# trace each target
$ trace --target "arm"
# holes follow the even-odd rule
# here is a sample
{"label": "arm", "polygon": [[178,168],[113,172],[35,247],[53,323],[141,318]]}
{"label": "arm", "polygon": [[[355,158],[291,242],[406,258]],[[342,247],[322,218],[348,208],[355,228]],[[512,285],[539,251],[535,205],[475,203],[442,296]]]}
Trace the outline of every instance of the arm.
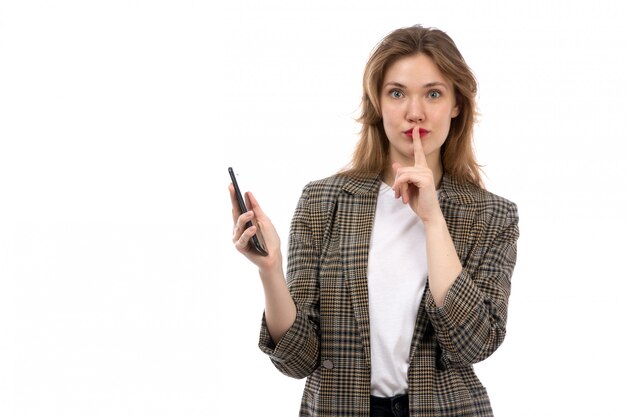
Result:
{"label": "arm", "polygon": [[[289,244],[289,260],[286,283],[283,273],[279,238],[269,218],[265,215],[257,201],[251,193],[246,194],[247,204],[250,209],[247,213],[240,213],[232,184],[230,190],[233,207],[233,219],[235,223],[233,241],[238,250],[258,267],[265,295],[265,306],[260,335],[259,346],[262,351],[269,355],[275,366],[286,375],[296,378],[302,378],[311,374],[317,367],[319,360],[319,340],[318,329],[319,319],[317,273],[317,254],[309,225],[308,195],[305,189],[297,207],[292,223]],[[268,256],[262,256],[250,249],[249,242],[258,229],[262,231],[268,251]],[[245,229],[244,225],[249,221],[253,221],[254,226]]]}
{"label": "arm", "polygon": [[511,277],[516,260],[516,242],[519,235],[517,209],[511,202],[492,201],[489,209],[490,222],[484,226],[485,230],[474,230],[480,238],[477,249],[463,266],[460,261],[437,199],[433,170],[438,172],[439,166],[429,166],[415,127],[413,134],[414,154],[414,166],[404,167],[397,162],[392,165],[395,176],[393,187],[397,198],[402,197],[403,202],[410,205],[423,222],[425,228],[428,263],[428,289],[425,293],[426,310],[435,329],[443,355],[444,364],[466,366],[484,359],[493,353],[504,339]]}
{"label": "arm", "polygon": [[435,304],[439,307],[443,306],[445,297],[462,270],[462,266],[457,254],[453,241],[451,237],[444,217],[439,209],[439,214],[432,219],[424,223],[427,253],[428,267],[428,279],[429,289]]}
{"label": "arm", "polygon": [[287,287],[281,266],[273,270],[265,270],[259,269],[259,272],[264,290],[265,300],[265,317],[269,333],[273,341],[280,341],[284,335],[293,324],[296,319],[296,307]]}
{"label": "arm", "polygon": [[430,290],[425,293],[426,309],[443,352],[443,364],[450,366],[467,366],[485,359],[493,353],[504,340],[512,273],[516,262],[516,245],[519,234],[517,209],[514,204],[509,203],[508,211],[498,216],[493,215],[491,224],[487,225],[492,230],[482,231],[484,236],[493,236],[477,243],[477,248],[467,261],[445,296],[443,304],[439,306]]}
{"label": "arm", "polygon": [[318,272],[319,253],[311,231],[308,192],[305,188],[292,220],[288,246],[287,287],[293,301],[295,314],[293,321],[280,338],[274,338],[271,333],[268,321],[270,313],[266,310],[260,332],[259,346],[262,351],[269,355],[275,366],[285,375],[296,378],[303,378],[308,376],[319,366],[319,295]]}
{"label": "arm", "polygon": [[[282,266],[282,256],[280,248],[280,240],[270,220],[264,213],[255,197],[250,193],[246,193],[247,205],[250,209],[245,213],[241,213],[238,207],[233,185],[229,187],[233,209],[233,218],[235,225],[233,235],[233,242],[236,248],[258,267],[265,294],[265,313],[267,320],[268,330],[273,340],[280,340],[284,334],[295,321],[296,311],[294,303],[290,295],[285,282]],[[266,237],[268,252],[267,256],[260,255],[251,249],[249,243],[253,236],[257,233],[257,229],[260,229],[262,235]],[[253,226],[246,229],[245,224],[249,221],[253,222]]]}

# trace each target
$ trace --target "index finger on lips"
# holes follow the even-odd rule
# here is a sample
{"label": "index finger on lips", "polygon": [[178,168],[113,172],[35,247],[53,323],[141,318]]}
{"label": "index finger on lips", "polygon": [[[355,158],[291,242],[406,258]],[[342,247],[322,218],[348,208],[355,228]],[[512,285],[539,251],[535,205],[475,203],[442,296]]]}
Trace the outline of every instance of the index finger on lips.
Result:
{"label": "index finger on lips", "polygon": [[427,167],[427,163],[426,158],[422,145],[418,127],[414,127],[413,131],[413,135],[414,155],[415,166],[420,166]]}

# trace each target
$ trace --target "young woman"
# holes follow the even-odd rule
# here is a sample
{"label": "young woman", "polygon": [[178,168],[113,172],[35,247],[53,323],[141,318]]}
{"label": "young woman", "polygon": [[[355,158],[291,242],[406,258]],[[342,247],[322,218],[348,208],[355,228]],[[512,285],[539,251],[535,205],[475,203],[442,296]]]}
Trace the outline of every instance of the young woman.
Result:
{"label": "young woman", "polygon": [[[246,194],[251,211],[240,213],[232,190],[235,247],[258,267],[265,294],[266,305],[259,345],[282,373],[295,378],[307,378],[300,410],[300,416],[492,416],[488,395],[471,366],[491,355],[504,340],[511,277],[516,260],[518,217],[515,204],[484,190],[472,146],[472,133],[475,116],[476,80],[452,40],[441,30],[416,26],[393,31],[376,46],[365,68],[361,118],[362,132],[349,168],[326,179],[310,182],[304,189],[291,224],[286,280],[283,274],[279,237],[251,192]],[[269,256],[260,256],[250,249],[249,240],[259,229],[264,236]],[[247,221],[257,224],[245,230]]]}

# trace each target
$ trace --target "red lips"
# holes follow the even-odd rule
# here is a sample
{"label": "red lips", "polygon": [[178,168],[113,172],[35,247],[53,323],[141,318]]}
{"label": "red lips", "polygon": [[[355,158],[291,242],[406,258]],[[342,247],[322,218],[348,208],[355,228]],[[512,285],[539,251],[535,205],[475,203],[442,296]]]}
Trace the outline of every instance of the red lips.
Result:
{"label": "red lips", "polygon": [[[422,128],[419,128],[419,134],[420,138],[422,138],[427,135],[430,131],[427,130]],[[413,138],[413,129],[410,129],[404,132],[408,137]]]}

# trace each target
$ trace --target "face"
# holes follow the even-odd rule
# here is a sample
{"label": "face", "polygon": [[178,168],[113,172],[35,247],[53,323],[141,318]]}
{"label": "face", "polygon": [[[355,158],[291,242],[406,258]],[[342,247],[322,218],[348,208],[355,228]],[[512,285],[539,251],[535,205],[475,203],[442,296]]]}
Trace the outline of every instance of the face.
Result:
{"label": "face", "polygon": [[389,141],[389,163],[398,162],[406,166],[414,164],[414,157],[412,131],[414,127],[420,128],[420,138],[429,167],[433,169],[440,167],[440,152],[449,132],[451,120],[459,114],[452,83],[441,73],[430,57],[423,54],[419,54],[400,58],[387,69],[384,77],[380,100],[384,130]]}

